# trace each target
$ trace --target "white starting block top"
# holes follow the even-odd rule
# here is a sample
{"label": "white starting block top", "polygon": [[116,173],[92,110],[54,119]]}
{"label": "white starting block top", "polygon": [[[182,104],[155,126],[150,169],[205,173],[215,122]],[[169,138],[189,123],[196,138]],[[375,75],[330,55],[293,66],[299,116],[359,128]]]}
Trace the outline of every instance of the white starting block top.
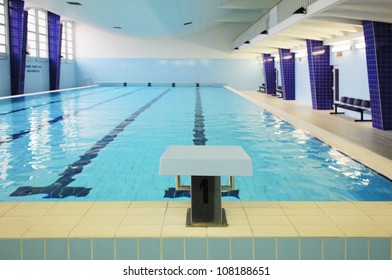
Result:
{"label": "white starting block top", "polygon": [[162,156],[161,155],[160,164],[159,175],[174,175],[197,176],[252,176],[252,160],[240,146],[169,146]]}

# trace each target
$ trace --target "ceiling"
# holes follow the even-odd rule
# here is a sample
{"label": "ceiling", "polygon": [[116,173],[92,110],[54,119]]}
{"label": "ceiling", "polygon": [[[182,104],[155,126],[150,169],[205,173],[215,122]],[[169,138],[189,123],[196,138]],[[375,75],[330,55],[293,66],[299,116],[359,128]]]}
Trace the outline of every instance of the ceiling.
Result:
{"label": "ceiling", "polygon": [[[243,52],[259,53],[276,53],[280,47],[295,50],[305,49],[306,44],[306,39],[321,40],[327,45],[352,44],[363,41],[363,35],[362,20],[366,20],[392,23],[392,0],[377,1],[355,0],[346,0],[344,1],[335,1],[336,4],[326,7],[315,5],[323,2],[319,1],[308,7],[306,14],[294,15],[287,19],[287,24],[282,23],[275,28],[269,29],[269,36],[264,36],[261,40],[239,50]],[[252,39],[244,37],[241,42]]]}
{"label": "ceiling", "polygon": [[[244,32],[234,39],[233,49],[238,46],[236,41],[239,37],[241,44],[252,39],[247,37],[247,32],[256,26],[269,11],[281,1],[277,0],[110,0],[25,0],[25,7],[39,7],[58,14],[64,19],[67,19],[130,36],[153,38],[169,38],[195,34],[223,24],[239,24]],[[276,53],[279,48],[296,49],[304,48],[306,44],[306,39],[321,40],[326,44],[336,44],[346,40],[352,41],[363,40],[362,19],[392,23],[392,0],[320,0],[306,8],[306,14],[295,15],[273,27],[269,28],[269,34],[256,42],[248,43],[245,48],[240,48],[239,52],[252,54],[269,53]],[[77,2],[82,5],[71,5],[67,2]],[[325,3],[334,3],[329,5]]]}
{"label": "ceiling", "polygon": [[[118,32],[125,35],[155,38],[174,37],[188,35],[204,31],[218,25],[227,23],[236,24],[251,25],[278,3],[281,0],[110,0],[25,0],[25,7],[39,7],[60,15],[61,17],[104,29],[113,31],[113,27]],[[71,5],[66,2],[77,2],[82,5]]]}

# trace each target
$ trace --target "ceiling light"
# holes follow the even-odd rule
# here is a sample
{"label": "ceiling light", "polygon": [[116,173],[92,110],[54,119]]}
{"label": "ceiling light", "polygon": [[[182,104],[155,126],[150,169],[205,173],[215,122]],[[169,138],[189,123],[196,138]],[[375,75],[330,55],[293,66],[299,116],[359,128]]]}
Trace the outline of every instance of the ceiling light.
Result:
{"label": "ceiling light", "polygon": [[113,26],[114,29],[122,29],[122,27],[118,26]]}
{"label": "ceiling light", "polygon": [[366,48],[366,43],[364,42],[359,42],[361,43],[356,43],[355,45],[355,49],[362,49]]}
{"label": "ceiling light", "polygon": [[306,14],[306,9],[303,7],[300,8],[293,12],[293,14]]}
{"label": "ceiling light", "polygon": [[67,2],[69,5],[82,6],[82,4],[78,2],[68,2],[67,0]]}
{"label": "ceiling light", "polygon": [[192,22],[186,22],[183,24],[184,26],[192,24]]}
{"label": "ceiling light", "polygon": [[335,53],[338,52],[348,51],[351,50],[351,46],[349,45],[344,45],[340,46],[335,46],[331,48],[331,51]]}

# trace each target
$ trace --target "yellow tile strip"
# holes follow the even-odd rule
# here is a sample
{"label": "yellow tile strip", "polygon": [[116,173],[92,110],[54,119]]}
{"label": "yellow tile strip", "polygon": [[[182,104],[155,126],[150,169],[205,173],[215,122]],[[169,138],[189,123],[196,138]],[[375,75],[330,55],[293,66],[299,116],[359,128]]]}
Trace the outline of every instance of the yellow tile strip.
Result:
{"label": "yellow tile strip", "polygon": [[224,202],[222,206],[226,209],[229,226],[225,228],[190,228],[185,226],[186,209],[190,206],[190,202],[156,202],[60,202],[48,204],[40,202],[0,203],[0,239],[63,238],[82,238],[151,237],[163,238],[174,237],[325,237],[392,237],[392,202],[252,202],[246,201],[240,202]]}

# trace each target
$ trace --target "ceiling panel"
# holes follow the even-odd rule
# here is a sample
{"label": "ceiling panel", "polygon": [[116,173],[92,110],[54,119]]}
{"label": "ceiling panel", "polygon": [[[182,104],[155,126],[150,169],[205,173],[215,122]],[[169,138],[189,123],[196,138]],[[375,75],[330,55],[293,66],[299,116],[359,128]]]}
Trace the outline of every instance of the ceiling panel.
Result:
{"label": "ceiling panel", "polygon": [[175,37],[192,34],[204,31],[220,24],[231,23],[247,23],[252,24],[272,8],[280,0],[111,0],[74,0],[82,5],[69,5],[65,0],[25,0],[25,7],[40,7],[60,15],[61,17],[108,30],[113,30],[114,26],[122,28],[115,31],[127,35],[159,38],[166,37]]}

